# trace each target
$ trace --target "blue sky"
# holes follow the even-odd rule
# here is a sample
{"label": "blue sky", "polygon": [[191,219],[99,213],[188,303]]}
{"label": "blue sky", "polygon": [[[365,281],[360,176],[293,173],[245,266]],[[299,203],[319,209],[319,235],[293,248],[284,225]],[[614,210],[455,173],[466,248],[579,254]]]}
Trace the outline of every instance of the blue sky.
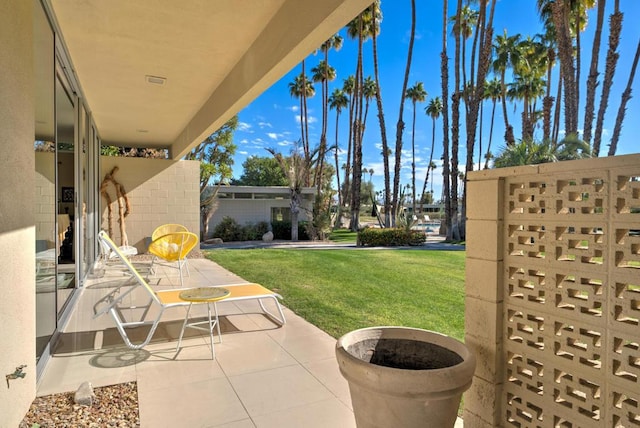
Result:
{"label": "blue sky", "polygon": [[[288,85],[300,71],[299,64],[239,113],[240,126],[234,137],[238,148],[234,161],[234,178],[240,177],[244,160],[250,155],[271,156],[264,148],[274,148],[285,154],[289,153],[300,136],[298,100],[289,95]],[[429,100],[436,96],[441,96],[440,67],[442,1],[430,0],[417,0],[416,5],[416,36],[408,87],[421,80],[428,94],[426,102],[417,104],[415,140],[416,152],[416,186],[420,194],[430,154],[432,120],[423,112]],[[378,50],[383,103],[388,140],[391,147],[395,146],[395,133],[410,33],[411,15],[410,0],[383,0],[381,5],[383,17],[378,43]],[[625,13],[619,50],[620,56],[605,120],[601,156],[606,155],[622,92],[626,84],[640,34],[640,0],[620,0],[620,10]],[[519,32],[524,37],[542,32],[542,26],[538,17],[534,0],[498,0],[494,22],[495,34],[501,34],[505,28],[510,36]],[[383,168],[376,106],[374,101],[370,108],[363,145],[363,168],[375,170],[372,179],[377,190],[383,189]],[[640,153],[636,135],[640,135],[640,91],[637,75],[632,98],[629,102],[617,154]],[[344,39],[342,50],[329,52],[329,62],[337,71],[337,78],[329,84],[329,92],[342,87],[343,80],[355,72],[357,41],[348,39],[343,28],[340,32]],[[401,184],[411,183],[411,125],[413,110],[411,102],[406,102],[404,112],[405,125]],[[320,90],[317,84],[315,97],[308,99],[310,143],[315,146],[320,138],[322,112]],[[596,8],[591,11],[587,31],[582,33],[582,76],[587,77],[596,20]],[[439,164],[433,179],[435,197],[439,200],[441,193],[442,122],[437,120],[434,159]],[[504,121],[499,104],[496,109],[492,146],[494,155],[503,147]],[[613,9],[613,0],[608,0],[600,50],[599,79],[602,79],[608,39],[608,17]],[[342,113],[339,126],[339,145],[342,150],[340,163],[345,163],[348,128],[348,114]],[[373,75],[371,40],[364,45],[364,76]],[[483,147],[488,143],[491,103],[487,102],[484,107]],[[516,138],[520,137],[520,109],[514,112],[511,106],[508,110],[509,120],[514,126]],[[328,124],[328,143],[333,145],[335,133],[335,112],[330,110]],[[322,53],[310,55],[306,61],[307,74],[323,57]],[[460,165],[464,170],[465,154],[464,124],[461,132]],[[582,126],[585,89],[581,89],[580,130]],[[449,0],[449,14],[455,14],[456,1]],[[449,38],[449,58],[453,58],[453,39]],[[552,78],[552,92],[557,88],[557,76]],[[450,88],[453,83],[452,61],[450,61]],[[599,88],[596,94],[596,111],[599,104],[600,94]],[[542,130],[536,129],[536,135],[540,135]],[[476,163],[478,157],[476,140]]]}

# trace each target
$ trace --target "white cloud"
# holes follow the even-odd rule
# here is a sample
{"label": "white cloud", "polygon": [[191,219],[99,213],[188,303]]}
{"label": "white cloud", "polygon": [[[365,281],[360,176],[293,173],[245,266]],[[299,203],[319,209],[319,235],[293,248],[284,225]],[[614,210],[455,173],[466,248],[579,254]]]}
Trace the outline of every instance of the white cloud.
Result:
{"label": "white cloud", "polygon": [[238,130],[241,131],[247,131],[252,127],[249,123],[243,122],[238,122]]}
{"label": "white cloud", "polygon": [[274,133],[270,133],[272,132],[268,133],[267,132],[267,136],[272,139],[275,140],[278,138],[278,134]]}
{"label": "white cloud", "polygon": [[295,105],[288,107],[287,108],[287,109],[293,112],[297,112],[299,109],[299,107]]}
{"label": "white cloud", "polygon": [[[312,116],[308,116],[307,119],[308,124],[312,124],[317,122],[318,120],[316,117]],[[300,123],[301,121],[301,115],[295,115],[295,119],[297,123]]]}
{"label": "white cloud", "polygon": [[243,155],[245,156],[249,154],[247,151],[238,151],[238,154]]}
{"label": "white cloud", "polygon": [[248,144],[249,142],[246,138],[244,140],[243,138],[240,142],[240,144]]}
{"label": "white cloud", "polygon": [[284,146],[282,147],[289,146],[293,145],[293,142],[287,140],[283,140],[277,143],[280,146]]}
{"label": "white cloud", "polygon": [[266,128],[272,128],[272,124],[268,122],[263,122],[265,121],[258,123],[258,126],[263,129]]}

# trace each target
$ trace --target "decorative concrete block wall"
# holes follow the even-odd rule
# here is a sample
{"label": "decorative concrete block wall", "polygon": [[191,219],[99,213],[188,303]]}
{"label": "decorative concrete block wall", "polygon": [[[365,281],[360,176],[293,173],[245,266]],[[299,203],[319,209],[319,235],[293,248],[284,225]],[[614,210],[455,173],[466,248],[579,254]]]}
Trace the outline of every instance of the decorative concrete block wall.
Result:
{"label": "decorative concrete block wall", "polygon": [[478,355],[478,366],[472,387],[465,396],[464,422],[467,427],[523,426],[556,427],[639,426],[640,420],[640,154],[469,173],[467,215],[466,342]]}
{"label": "decorative concrete block wall", "polygon": [[[101,156],[100,181],[115,165],[120,169],[115,174],[115,179],[124,186],[130,202],[131,212],[125,221],[129,245],[137,247],[139,253],[146,252],[147,243],[145,239],[151,236],[154,229],[161,224],[172,223],[182,224],[199,236],[200,230],[199,206],[200,196],[199,192],[200,168],[198,161],[177,161],[158,159],[123,157],[111,157]],[[115,242],[121,242],[118,218],[118,207],[114,189],[110,185],[109,190],[113,201],[111,205],[113,213],[112,234]],[[101,197],[102,230],[108,230],[106,199]]]}

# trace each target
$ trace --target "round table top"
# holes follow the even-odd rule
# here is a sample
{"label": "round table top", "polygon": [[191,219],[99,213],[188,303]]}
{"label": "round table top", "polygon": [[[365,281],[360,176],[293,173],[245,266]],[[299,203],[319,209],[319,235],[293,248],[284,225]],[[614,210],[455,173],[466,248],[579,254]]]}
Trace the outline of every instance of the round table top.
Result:
{"label": "round table top", "polygon": [[197,288],[194,288],[182,291],[179,295],[179,298],[186,301],[197,302],[215,301],[223,299],[228,296],[229,296],[230,292],[228,289],[221,287],[201,287]]}

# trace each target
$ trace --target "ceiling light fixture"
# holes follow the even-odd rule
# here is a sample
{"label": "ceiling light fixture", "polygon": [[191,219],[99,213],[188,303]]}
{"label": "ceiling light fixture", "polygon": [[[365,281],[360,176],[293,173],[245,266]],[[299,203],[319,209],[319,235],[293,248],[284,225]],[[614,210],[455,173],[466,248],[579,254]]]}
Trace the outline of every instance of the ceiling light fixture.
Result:
{"label": "ceiling light fixture", "polygon": [[151,84],[164,85],[167,79],[164,77],[154,76],[150,75],[146,75],[145,78],[146,82]]}

